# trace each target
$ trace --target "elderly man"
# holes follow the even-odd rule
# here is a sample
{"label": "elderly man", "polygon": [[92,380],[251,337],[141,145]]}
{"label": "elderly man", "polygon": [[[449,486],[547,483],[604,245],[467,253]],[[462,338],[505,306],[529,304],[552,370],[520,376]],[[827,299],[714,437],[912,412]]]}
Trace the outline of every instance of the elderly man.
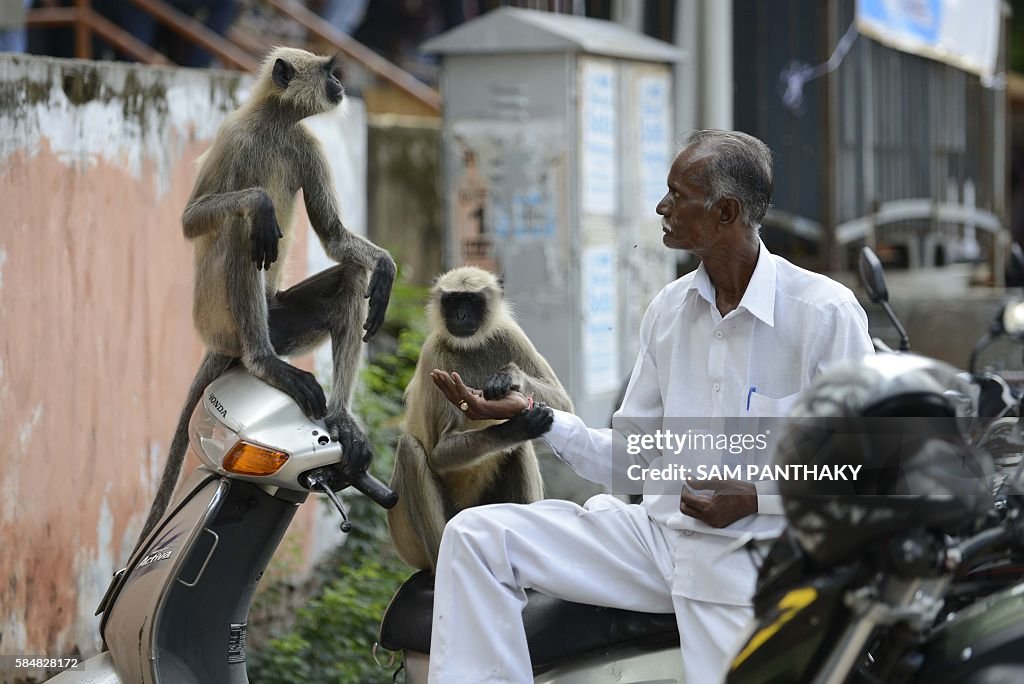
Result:
{"label": "elderly man", "polygon": [[[465,510],[447,523],[437,564],[429,681],[438,684],[469,684],[533,681],[527,642],[519,615],[525,604],[524,587],[576,602],[649,612],[676,612],[686,683],[719,682],[752,614],[750,602],[758,570],[736,542],[742,535],[778,533],[783,522],[779,500],[744,481],[699,482],[703,496],[678,483],[672,495],[645,493],[643,504],[627,505],[605,494],[593,498],[582,508],[570,502],[549,500],[529,505],[500,504]],[[738,132],[696,131],[673,162],[667,179],[668,191],[658,205],[665,246],[698,254],[702,264],[693,272],[666,286],[651,303],[641,325],[639,354],[615,422],[616,427],[672,417],[781,416],[827,362],[872,353],[866,316],[849,290],[826,277],[802,270],[769,252],[759,238],[760,222],[771,203],[772,153],[760,140]],[[553,426],[543,439],[581,476],[608,485],[613,477],[613,429],[588,429],[578,417],[554,410]],[[453,375],[437,371],[435,381],[452,401],[474,416],[509,418],[522,408],[522,395],[488,402]]]}

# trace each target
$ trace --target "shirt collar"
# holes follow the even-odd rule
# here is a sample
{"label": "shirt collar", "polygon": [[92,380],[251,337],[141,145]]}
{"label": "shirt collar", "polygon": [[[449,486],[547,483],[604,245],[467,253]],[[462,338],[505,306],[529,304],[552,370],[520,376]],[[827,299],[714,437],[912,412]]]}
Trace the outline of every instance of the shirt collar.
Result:
{"label": "shirt collar", "polygon": [[[759,240],[759,252],[757,264],[737,309],[744,309],[768,325],[774,327],[774,305],[776,290],[776,266],[773,255],[769,252],[763,242]],[[693,278],[687,288],[688,292],[695,291],[711,305],[715,306],[715,291],[702,261],[698,267]]]}
{"label": "shirt collar", "polygon": [[687,295],[692,291],[697,293],[708,302],[713,305],[715,304],[715,292],[702,260],[696,270],[696,271],[687,288]]}

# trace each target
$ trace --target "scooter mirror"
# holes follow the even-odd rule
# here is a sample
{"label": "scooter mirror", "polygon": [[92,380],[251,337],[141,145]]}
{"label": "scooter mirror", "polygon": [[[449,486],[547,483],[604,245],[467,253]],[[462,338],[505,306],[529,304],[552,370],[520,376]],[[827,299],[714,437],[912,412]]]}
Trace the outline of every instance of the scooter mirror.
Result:
{"label": "scooter mirror", "polygon": [[882,264],[873,250],[866,246],[862,249],[859,261],[859,269],[860,277],[869,298],[874,303],[887,302],[889,297]]}
{"label": "scooter mirror", "polygon": [[1017,300],[1012,300],[1005,305],[1002,314],[1002,327],[1006,334],[1019,338],[1024,336],[1024,302]]}

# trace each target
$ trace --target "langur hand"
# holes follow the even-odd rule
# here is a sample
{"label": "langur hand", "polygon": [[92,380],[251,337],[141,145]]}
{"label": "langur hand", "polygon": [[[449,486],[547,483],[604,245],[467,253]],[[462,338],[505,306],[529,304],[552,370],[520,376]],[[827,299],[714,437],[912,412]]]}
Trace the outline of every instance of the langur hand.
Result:
{"label": "langur hand", "polygon": [[505,429],[514,431],[519,439],[526,440],[538,438],[549,431],[553,423],[554,414],[551,408],[541,403],[535,403],[533,407],[504,423],[501,427]]}
{"label": "langur hand", "polygon": [[338,416],[327,416],[325,421],[330,438],[334,441],[340,442],[345,460],[342,470],[347,478],[351,478],[367,469],[372,459],[372,451],[369,441],[356,422],[346,412]]}
{"label": "langur hand", "polygon": [[709,479],[696,483],[697,494],[688,488],[684,488],[680,500],[680,512],[716,528],[723,528],[749,515],[757,513],[757,493],[753,484],[737,480]]}
{"label": "langur hand", "polygon": [[[530,398],[517,391],[511,391],[499,399],[487,400],[482,391],[466,386],[457,372],[449,373],[436,369],[431,372],[431,377],[434,383],[444,394],[448,401],[461,410],[469,420],[505,420],[521,414],[530,404]],[[462,410],[461,406],[464,401],[467,409]]]}
{"label": "langur hand", "polygon": [[369,299],[369,308],[367,318],[362,328],[366,331],[363,337],[364,342],[369,340],[381,328],[389,301],[396,272],[395,263],[387,253],[378,258],[371,276],[369,284],[364,296]]}
{"label": "langur hand", "polygon": [[509,363],[501,369],[492,374],[485,383],[482,390],[483,397],[488,400],[496,400],[505,396],[511,391],[521,392],[522,388],[522,384],[519,378],[521,374],[517,366],[513,363]]}
{"label": "langur hand", "polygon": [[268,198],[254,214],[250,231],[251,257],[258,270],[268,270],[278,257],[278,242],[283,236],[277,221],[273,205]]}

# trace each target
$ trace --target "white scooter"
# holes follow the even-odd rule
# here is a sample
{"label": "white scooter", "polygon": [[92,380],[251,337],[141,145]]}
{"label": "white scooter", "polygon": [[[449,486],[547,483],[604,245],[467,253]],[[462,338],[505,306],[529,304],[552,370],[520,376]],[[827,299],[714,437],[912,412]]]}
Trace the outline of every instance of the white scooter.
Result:
{"label": "white scooter", "polygon": [[344,517],[343,532],[351,528],[335,492],[351,485],[387,509],[397,502],[396,494],[364,472],[348,473],[339,442],[331,442],[322,424],[309,421],[290,397],[236,367],[212,383],[194,412],[189,427],[190,442],[202,463],[180,485],[164,517],[115,577],[96,612],[103,615],[99,629],[109,650],[50,680],[56,684],[246,684],[246,620],[253,593],[300,503],[313,491],[323,492]]}

